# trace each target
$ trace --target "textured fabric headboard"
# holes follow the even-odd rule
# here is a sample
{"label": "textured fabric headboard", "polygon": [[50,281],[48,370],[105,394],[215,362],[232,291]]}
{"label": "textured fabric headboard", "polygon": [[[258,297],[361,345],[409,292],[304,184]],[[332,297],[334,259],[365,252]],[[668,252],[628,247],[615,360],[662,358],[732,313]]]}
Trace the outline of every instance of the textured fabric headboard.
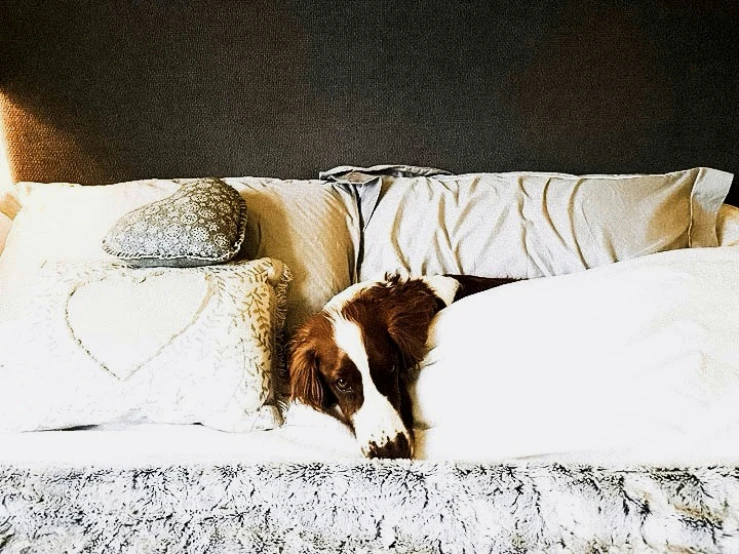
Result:
{"label": "textured fabric headboard", "polygon": [[[99,183],[149,177],[252,175],[307,177],[338,164],[402,163],[442,167],[455,171],[547,170],[578,173],[611,172],[660,172],[707,164],[739,175],[739,4],[731,2],[632,1],[584,0],[425,2],[365,1],[229,1],[173,2],[111,1],[56,3],[27,0],[6,0],[0,4],[0,100],[10,165],[15,179]],[[739,200],[735,185],[730,201]]]}

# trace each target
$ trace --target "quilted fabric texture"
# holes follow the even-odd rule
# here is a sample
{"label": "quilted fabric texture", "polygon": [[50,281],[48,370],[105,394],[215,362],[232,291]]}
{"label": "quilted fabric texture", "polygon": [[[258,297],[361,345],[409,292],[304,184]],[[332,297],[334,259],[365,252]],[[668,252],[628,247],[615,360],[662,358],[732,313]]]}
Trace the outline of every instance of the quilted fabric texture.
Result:
{"label": "quilted fabric texture", "polygon": [[283,327],[289,270],[280,262],[266,258],[254,261],[201,268],[130,269],[119,264],[48,264],[32,285],[37,301],[27,307],[25,318],[0,322],[0,430],[19,431],[58,429],[91,424],[139,422],[191,424],[199,423],[222,430],[237,432],[273,428],[281,422],[275,403],[271,381],[279,358],[276,354],[277,335]]}
{"label": "quilted fabric texture", "polygon": [[208,178],[185,184],[180,190],[165,199],[146,205],[123,216],[103,239],[103,250],[136,267],[192,267],[226,262],[237,254],[245,236],[247,213],[244,200],[232,187],[217,179]]}

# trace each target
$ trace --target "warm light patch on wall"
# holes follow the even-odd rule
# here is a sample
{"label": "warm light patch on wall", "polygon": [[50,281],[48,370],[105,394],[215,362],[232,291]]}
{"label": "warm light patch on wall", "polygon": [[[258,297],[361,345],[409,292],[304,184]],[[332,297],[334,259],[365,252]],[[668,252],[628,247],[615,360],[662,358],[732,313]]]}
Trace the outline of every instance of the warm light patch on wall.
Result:
{"label": "warm light patch on wall", "polygon": [[[76,135],[73,126],[76,122],[72,116],[56,109],[52,109],[43,104],[27,106],[4,94],[0,94],[0,112],[4,143],[4,164],[0,170],[4,172],[0,179],[10,179],[10,182],[25,181],[54,182],[52,181],[78,182],[83,175],[87,182],[103,182],[101,164],[86,149],[79,141],[79,131]],[[88,145],[96,143],[95,137],[88,132],[85,136]],[[99,154],[99,147],[95,154]]]}
{"label": "warm light patch on wall", "polygon": [[[8,159],[8,153],[7,142],[5,134],[5,127],[1,119],[0,122],[0,190],[9,187],[13,182],[12,176]],[[5,102],[0,102],[1,106]]]}
{"label": "warm light patch on wall", "polygon": [[16,214],[19,207],[11,188],[13,182],[8,161],[8,151],[2,119],[0,117],[0,255],[3,252],[6,240],[12,226],[12,221]]}

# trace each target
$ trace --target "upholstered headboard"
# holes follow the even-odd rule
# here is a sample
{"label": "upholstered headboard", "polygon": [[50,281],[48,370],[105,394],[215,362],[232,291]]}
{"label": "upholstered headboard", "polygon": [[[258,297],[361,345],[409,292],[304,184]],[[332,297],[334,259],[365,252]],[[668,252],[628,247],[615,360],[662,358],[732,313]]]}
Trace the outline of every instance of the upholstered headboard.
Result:
{"label": "upholstered headboard", "polygon": [[[577,173],[612,172],[660,172],[707,164],[739,175],[739,4],[724,2],[501,1],[254,1],[151,2],[106,0],[78,3],[7,0],[0,5],[0,100],[10,167],[16,180],[69,181],[93,184],[148,177],[251,175],[306,177],[338,164],[403,163],[441,167],[456,171],[546,170]],[[736,184],[729,201],[739,204]]]}

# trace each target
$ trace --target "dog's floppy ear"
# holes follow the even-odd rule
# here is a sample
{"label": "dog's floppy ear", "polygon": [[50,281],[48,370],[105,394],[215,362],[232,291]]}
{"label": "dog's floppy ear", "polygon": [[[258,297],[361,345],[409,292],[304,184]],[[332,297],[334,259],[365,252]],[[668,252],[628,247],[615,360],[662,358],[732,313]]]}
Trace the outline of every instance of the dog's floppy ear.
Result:
{"label": "dog's floppy ear", "polygon": [[318,316],[314,316],[298,329],[290,343],[288,368],[290,384],[290,394],[291,400],[298,400],[318,410],[322,410],[328,407],[330,394],[324,387],[321,381],[318,367],[319,363],[317,349],[318,334],[322,326]]}
{"label": "dog's floppy ear", "polygon": [[390,305],[385,314],[386,327],[391,339],[398,347],[402,355],[406,369],[410,369],[422,361],[426,353],[426,345],[430,324],[436,313],[440,310],[441,306],[437,298],[423,285],[417,281],[413,280],[395,285],[398,289],[393,295],[395,299]]}

